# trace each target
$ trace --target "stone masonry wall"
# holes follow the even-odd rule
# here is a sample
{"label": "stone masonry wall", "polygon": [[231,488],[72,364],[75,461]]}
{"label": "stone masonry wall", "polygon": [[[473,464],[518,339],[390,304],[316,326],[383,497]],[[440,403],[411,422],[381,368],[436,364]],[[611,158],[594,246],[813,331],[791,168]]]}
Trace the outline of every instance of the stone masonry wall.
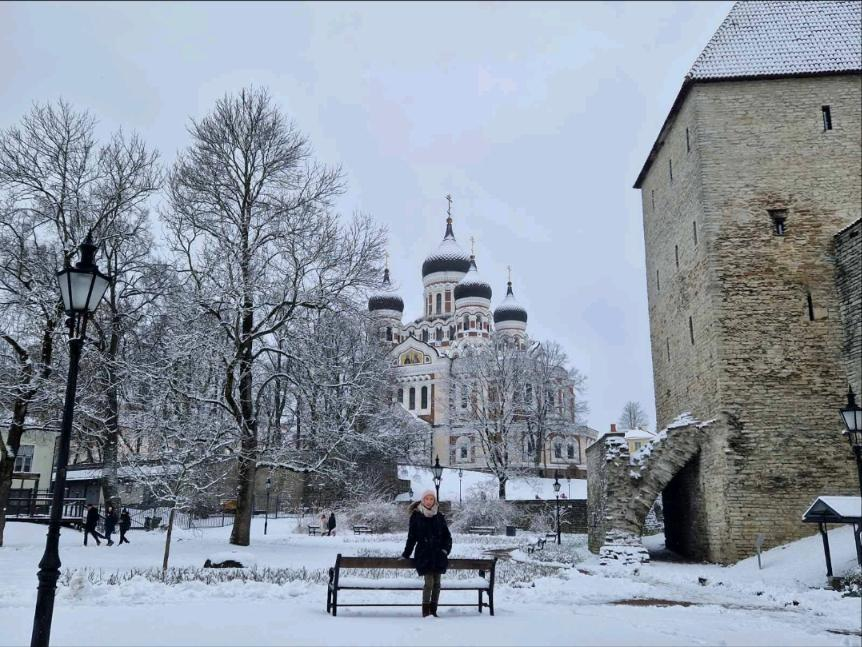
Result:
{"label": "stone masonry wall", "polygon": [[[685,409],[701,419],[718,419],[696,465],[685,467],[665,491],[666,535],[684,555],[728,563],[752,554],[756,533],[766,531],[768,544],[782,543],[813,532],[798,520],[815,495],[853,493],[853,471],[835,421],[846,390],[848,360],[833,250],[833,236],[859,217],[862,210],[862,157],[860,153],[862,76],[848,75],[701,83],[693,86],[642,186],[649,303],[658,424],[662,426]],[[787,210],[786,234],[775,236],[769,210]],[[823,131],[821,106],[831,107],[833,130]],[[698,239],[695,245],[692,221],[697,223]]]}
{"label": "stone masonry wall", "polygon": [[839,306],[843,332],[843,351],[848,382],[857,394],[862,394],[862,221],[857,220],[855,223],[836,235],[834,242],[835,248],[834,255],[836,262],[836,285],[840,300]]}

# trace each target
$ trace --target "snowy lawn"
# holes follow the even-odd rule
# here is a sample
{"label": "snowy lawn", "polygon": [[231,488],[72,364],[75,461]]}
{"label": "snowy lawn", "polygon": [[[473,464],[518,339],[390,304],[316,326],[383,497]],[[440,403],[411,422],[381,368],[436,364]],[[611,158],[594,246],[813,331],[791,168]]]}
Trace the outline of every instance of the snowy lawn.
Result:
{"label": "snowy lawn", "polygon": [[[185,580],[172,586],[138,575],[127,579],[132,569],[159,571],[164,533],[132,532],[130,545],[82,547],[80,533],[64,529],[60,540],[65,582],[58,590],[52,633],[52,645],[283,645],[551,645],[603,644],[622,645],[860,645],[862,601],[820,588],[825,580],[821,541],[816,536],[764,553],[764,570],[758,571],[755,557],[731,567],[653,561],[634,572],[601,566],[586,550],[584,536],[564,536],[564,546],[528,556],[516,548],[511,561],[499,562],[495,618],[470,608],[442,608],[440,618],[421,619],[418,608],[342,608],[334,619],[325,613],[325,575],[337,553],[399,555],[405,535],[310,537],[292,533],[294,520],[270,520],[268,537],[263,536],[263,519],[254,519],[252,547],[228,547],[229,528],[175,532],[170,563]],[[7,544],[0,552],[0,646],[29,644],[36,588],[36,570],[44,545],[45,527],[11,522],[6,529]],[[508,548],[523,544],[528,538],[456,536],[453,556],[479,556],[485,548]],[[246,581],[198,582],[202,573],[229,578],[228,571],[199,570],[205,559],[229,557],[254,567]],[[853,567],[854,551],[849,527],[830,532],[836,574]],[[339,601],[419,599],[420,593],[347,591]],[[446,592],[440,600],[475,602],[474,593]],[[660,548],[660,538],[648,538],[652,548]],[[123,581],[110,585],[112,574]]]}

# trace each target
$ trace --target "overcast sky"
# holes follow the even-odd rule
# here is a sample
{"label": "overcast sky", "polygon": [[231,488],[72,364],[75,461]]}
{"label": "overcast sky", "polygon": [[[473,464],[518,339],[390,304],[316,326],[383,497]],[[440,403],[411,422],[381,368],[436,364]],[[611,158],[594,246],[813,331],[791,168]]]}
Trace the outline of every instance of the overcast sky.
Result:
{"label": "overcast sky", "polygon": [[350,187],[340,204],[341,212],[366,211],[389,228],[391,268],[405,302],[405,321],[421,315],[421,263],[445,233],[445,194],[452,193],[455,235],[466,250],[475,236],[478,266],[494,288],[493,307],[505,296],[506,266],[511,264],[516,295],[529,311],[528,332],[535,338],[560,340],[574,365],[588,376],[589,425],[602,430],[616,420],[626,399],[639,400],[655,421],[640,198],[632,185],[689,67],[730,9],[731,2],[455,4],[99,3],[5,3],[0,4],[0,128],[16,123],[34,102],[63,98],[95,115],[103,133],[121,127],[139,132],[169,162],[188,144],[187,121],[205,115],[218,97],[251,84],[267,87],[281,108],[309,138],[320,162],[342,165]]}

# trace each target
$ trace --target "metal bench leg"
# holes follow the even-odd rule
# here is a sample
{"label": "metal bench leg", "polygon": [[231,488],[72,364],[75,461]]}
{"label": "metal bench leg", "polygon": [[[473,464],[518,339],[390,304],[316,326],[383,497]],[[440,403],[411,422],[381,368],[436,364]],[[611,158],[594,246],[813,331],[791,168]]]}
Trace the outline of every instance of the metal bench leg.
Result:
{"label": "metal bench leg", "polygon": [[337,590],[333,590],[332,605],[332,617],[337,616]]}
{"label": "metal bench leg", "polygon": [[332,605],[332,593],[331,584],[327,584],[327,594],[326,609],[327,613],[330,613]]}
{"label": "metal bench leg", "polygon": [[478,592],[478,606],[479,612],[481,615],[483,607],[482,591],[481,588]]}
{"label": "metal bench leg", "polygon": [[493,590],[489,590],[488,594],[489,600],[488,607],[489,605],[489,611],[491,616],[494,616],[494,601]]}

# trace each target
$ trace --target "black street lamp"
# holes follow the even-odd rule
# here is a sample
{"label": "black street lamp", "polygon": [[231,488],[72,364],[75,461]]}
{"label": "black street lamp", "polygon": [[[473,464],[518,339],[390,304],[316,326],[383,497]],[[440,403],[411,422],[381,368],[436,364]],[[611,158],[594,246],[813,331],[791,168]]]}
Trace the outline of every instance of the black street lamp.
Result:
{"label": "black street lamp", "polygon": [[80,356],[85,339],[88,320],[95,311],[113,278],[101,273],[95,263],[96,246],[89,235],[80,247],[81,260],[73,267],[67,266],[57,274],[69,335],[69,365],[56,468],[56,473],[45,552],[39,564],[37,597],[31,641],[31,647],[47,647],[49,643],[56,587],[60,572],[59,544],[60,528],[63,506]]}
{"label": "black street lamp", "polygon": [[265,520],[265,524],[264,533],[266,536],[268,528],[268,513],[270,502],[271,479],[268,475],[265,485],[266,489],[266,501]]}
{"label": "black street lamp", "polygon": [[462,485],[463,471],[460,467],[458,471],[459,483],[459,504],[463,503],[462,502]]}
{"label": "black street lamp", "polygon": [[435,458],[435,462],[432,468],[432,470],[434,477],[433,479],[436,491],[436,496],[439,504],[439,490],[442,478],[443,471],[444,467],[440,465],[439,460],[439,455]]}
{"label": "black street lamp", "polygon": [[846,429],[843,433],[847,438],[855,455],[860,486],[860,495],[862,495],[862,407],[856,404],[855,399],[855,395],[850,386],[847,396],[847,406],[840,410],[841,416]]}
{"label": "black street lamp", "polygon": [[557,544],[560,545],[561,544],[560,521],[560,514],[559,493],[561,486],[558,479],[558,474],[555,470],[555,481],[553,484],[553,488],[555,492],[556,498],[556,526]]}

